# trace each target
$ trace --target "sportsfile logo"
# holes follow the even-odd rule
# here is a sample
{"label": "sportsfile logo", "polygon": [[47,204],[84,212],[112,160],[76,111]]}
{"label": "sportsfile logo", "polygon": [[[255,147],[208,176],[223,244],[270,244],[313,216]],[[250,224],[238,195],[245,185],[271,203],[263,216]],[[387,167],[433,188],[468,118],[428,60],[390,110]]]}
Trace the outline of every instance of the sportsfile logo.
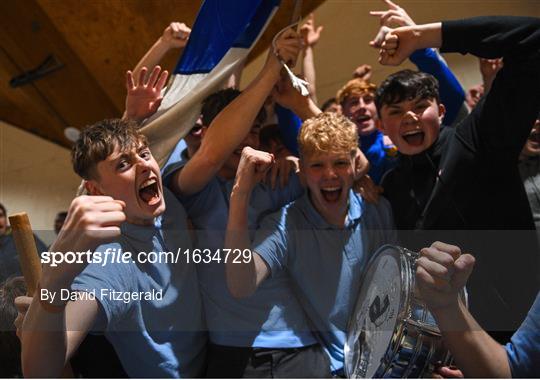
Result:
{"label": "sportsfile logo", "polygon": [[159,263],[166,264],[174,264],[178,263],[195,264],[225,263],[230,262],[239,264],[244,263],[250,263],[253,256],[251,250],[247,249],[242,250],[238,249],[218,249],[214,250],[206,249],[184,249],[180,248],[175,252],[170,251],[148,252],[138,252],[137,254],[117,248],[108,247],[103,252],[97,251],[93,252],[89,251],[75,252],[70,251],[66,252],[54,252],[46,251],[41,253],[41,263],[53,267],[64,264],[91,264],[103,266],[110,264],[130,264],[128,263],[155,264]]}

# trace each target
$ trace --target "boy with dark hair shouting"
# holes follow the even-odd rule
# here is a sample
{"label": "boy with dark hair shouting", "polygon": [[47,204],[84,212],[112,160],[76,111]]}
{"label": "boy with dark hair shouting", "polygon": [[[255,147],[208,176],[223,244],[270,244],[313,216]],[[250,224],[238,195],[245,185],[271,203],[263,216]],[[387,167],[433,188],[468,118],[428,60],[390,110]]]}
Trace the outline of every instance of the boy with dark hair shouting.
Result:
{"label": "boy with dark hair shouting", "polygon": [[[538,249],[530,210],[517,167],[518,157],[540,107],[540,19],[523,17],[478,17],[469,19],[403,27],[392,30],[380,41],[372,41],[370,45],[380,48],[380,63],[388,65],[398,65],[417,49],[437,46],[444,52],[470,53],[485,58],[504,57],[505,66],[498,74],[490,91],[467,118],[455,128],[440,127],[446,108],[439,102],[437,81],[430,75],[406,70],[393,74],[382,83],[376,95],[376,102],[384,133],[390,137],[400,152],[398,166],[386,175],[382,184],[393,209],[402,244],[415,250],[434,240],[453,241],[476,255],[478,264],[470,284],[470,302],[473,313],[488,329],[503,332],[515,330],[533,301],[538,288]],[[418,230],[437,230],[434,237]]]}

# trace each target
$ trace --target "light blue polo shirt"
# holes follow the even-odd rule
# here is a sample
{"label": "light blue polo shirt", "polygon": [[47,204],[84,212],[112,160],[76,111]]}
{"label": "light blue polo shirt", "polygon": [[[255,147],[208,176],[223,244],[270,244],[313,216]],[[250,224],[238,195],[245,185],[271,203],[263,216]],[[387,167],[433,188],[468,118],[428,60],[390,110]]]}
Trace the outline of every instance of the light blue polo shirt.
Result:
{"label": "light blue polo shirt", "polygon": [[531,378],[540,376],[540,292],[539,292],[534,303],[529,312],[526,318],[520,327],[513,335],[510,342],[505,346],[513,378]]}
{"label": "light blue polo shirt", "polygon": [[[114,347],[125,370],[130,377],[145,378],[156,378],[201,377],[204,373],[205,354],[207,337],[197,275],[196,266],[182,261],[175,264],[166,263],[163,259],[161,263],[124,263],[90,264],[75,279],[72,285],[72,290],[95,291],[100,310],[95,330],[104,330],[107,337]],[[187,230],[185,212],[172,193],[165,189],[166,210],[163,217],[157,217],[155,226],[138,226],[127,223],[121,225],[122,235],[116,242],[100,246],[95,251],[104,254],[108,248],[131,252],[136,260],[138,252],[168,252],[192,247]],[[162,299],[134,300],[127,302],[118,299],[107,292],[102,298],[100,289],[108,289],[120,292],[143,292],[162,291]]]}
{"label": "light blue polo shirt", "polygon": [[343,368],[344,354],[344,347],[348,322],[355,305],[364,268],[371,256],[380,245],[396,242],[391,209],[387,200],[381,197],[377,205],[364,202],[360,196],[350,190],[348,215],[345,227],[341,229],[326,222],[313,206],[307,193],[302,197],[279,211],[265,218],[255,236],[253,248],[266,262],[270,268],[272,274],[266,281],[287,273],[292,278],[297,295],[329,354],[333,371],[338,371]]}
{"label": "light blue polo shirt", "polygon": [[[250,297],[238,299],[231,295],[227,285],[223,257],[221,262],[199,263],[197,266],[210,339],[212,343],[226,346],[247,347],[282,348],[302,347],[317,343],[298,300],[291,290],[289,277],[284,273],[267,281]],[[229,201],[234,180],[223,180],[216,176],[207,185],[203,190],[196,194],[179,198],[185,208],[192,223],[196,229],[197,245],[200,249],[209,249],[213,252],[223,249],[229,212]],[[288,185],[284,189],[277,188],[273,190],[265,184],[257,184],[252,193],[248,213],[250,231],[254,231],[262,218],[302,195],[304,190],[297,175],[291,174]],[[166,182],[174,172],[184,165],[182,161],[164,169]]]}
{"label": "light blue polo shirt", "polygon": [[[180,139],[175,146],[175,147],[169,156],[163,168],[167,168],[170,167],[176,163],[184,161],[182,162],[186,163],[189,159],[187,156],[187,145],[185,141],[185,139]],[[163,176],[163,171],[162,174]]]}

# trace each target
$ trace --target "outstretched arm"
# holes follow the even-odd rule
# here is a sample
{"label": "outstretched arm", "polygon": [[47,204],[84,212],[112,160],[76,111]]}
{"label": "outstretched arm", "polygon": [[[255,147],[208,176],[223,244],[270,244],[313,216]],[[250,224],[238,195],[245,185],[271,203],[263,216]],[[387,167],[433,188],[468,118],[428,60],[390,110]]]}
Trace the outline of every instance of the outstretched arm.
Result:
{"label": "outstretched arm", "polygon": [[302,121],[317,115],[322,112],[310,97],[305,97],[295,90],[287,77],[282,77],[276,85],[272,94],[276,102],[275,111],[278,118],[278,125],[281,137],[284,144],[294,154],[298,155],[298,148],[297,137],[301,127]]}
{"label": "outstretched arm", "polygon": [[540,44],[540,19],[528,17],[506,16],[494,16],[492,17],[476,17],[468,19],[447,21],[428,24],[401,27],[391,30],[385,34],[383,39],[370,41],[370,45],[380,49],[379,61],[386,65],[399,65],[417,49],[432,47],[439,48],[443,51],[452,52],[468,53],[485,58],[507,57],[506,59],[516,63],[530,58],[537,59],[537,49]]}
{"label": "outstretched arm", "polygon": [[[99,312],[97,300],[81,300],[68,302],[61,312],[53,313],[44,309],[39,301],[40,294],[36,294],[33,299],[24,319],[24,323],[19,333],[21,340],[21,361],[24,376],[32,378],[55,377],[61,377],[64,368],[94,324]],[[47,291],[53,289],[49,287]]]}
{"label": "outstretched arm", "polygon": [[[67,302],[60,300],[61,291],[70,288],[74,278],[84,269],[85,263],[61,263],[56,266],[44,266],[40,285],[41,289],[46,290],[49,297],[43,297],[42,292],[36,294],[24,318],[22,329],[18,332],[21,339],[23,372],[26,377],[59,377],[66,364],[93,325],[99,312],[97,300],[80,300]],[[115,238],[120,234],[119,225],[125,220],[124,203],[105,196],[83,196],[75,199],[71,204],[67,219],[50,251],[55,252],[79,252],[92,251],[100,244]]]}
{"label": "outstretched arm", "polygon": [[443,122],[446,125],[452,125],[456,119],[461,109],[464,105],[465,97],[465,92],[458,80],[445,62],[435,49],[419,49],[410,56],[410,60],[417,66],[419,70],[433,75],[439,81],[439,91],[441,103],[445,105],[446,110]]}
{"label": "outstretched arm", "polygon": [[[245,250],[251,248],[248,227],[248,211],[251,194],[253,189],[258,182],[262,181],[274,163],[274,157],[270,154],[247,147],[242,151],[242,155],[235,179],[235,183],[231,192],[229,214],[225,243],[225,248]],[[258,286],[269,275],[269,268],[256,252],[251,252],[251,260],[247,262],[226,262],[226,273],[229,290],[234,297],[246,297],[254,293]]]}
{"label": "outstretched arm", "polygon": [[397,66],[404,62],[415,50],[433,47],[439,48],[442,43],[442,23],[435,23],[402,27],[394,29],[382,26],[374,40],[369,42],[370,46],[379,49],[379,63],[384,65]]}
{"label": "outstretched arm", "polygon": [[309,90],[310,96],[314,103],[317,103],[316,90],[316,74],[314,62],[314,47],[319,41],[323,26],[315,27],[315,21],[314,14],[312,13],[308,16],[308,20],[300,27],[300,33],[303,39],[304,47],[304,52],[302,66],[302,73],[309,84]]}
{"label": "outstretched arm", "polygon": [[137,78],[143,67],[152,68],[160,63],[162,59],[169,50],[174,49],[183,49],[186,45],[190,35],[191,29],[183,23],[177,22],[171,22],[165,29],[162,35],[145,54],[137,64],[133,71],[133,76]]}
{"label": "outstretched arm", "polygon": [[[213,120],[202,141],[200,148],[194,156],[185,166],[175,174],[172,183],[172,189],[176,194],[189,195],[200,191],[217,172],[229,156],[238,146],[249,132],[258,113],[279,77],[282,66],[274,52],[269,52],[268,58],[262,70],[249,86]],[[299,37],[295,31],[288,29],[276,41],[277,53],[284,61],[295,61],[300,47]]]}
{"label": "outstretched arm", "polygon": [[475,262],[473,256],[466,254],[462,254],[458,247],[435,241],[429,248],[425,248],[420,252],[421,257],[417,261],[417,270],[416,277],[419,290],[423,299],[427,304],[435,319],[446,343],[459,367],[467,377],[483,378],[488,377],[512,377],[505,349],[490,337],[478,324],[460,300],[459,293],[466,283],[472,271]]}
{"label": "outstretched arm", "polygon": [[[162,35],[146,53],[137,64],[133,71],[127,71],[126,76],[126,86],[127,90],[126,107],[123,118],[133,120],[139,123],[156,112],[161,103],[162,97],[162,91],[167,80],[168,72],[164,70],[159,77],[160,70],[162,69],[158,66],[165,54],[170,50],[176,48],[183,49],[187,43],[191,30],[184,23],[172,22],[164,31]],[[147,79],[148,69],[152,70],[150,75]]]}

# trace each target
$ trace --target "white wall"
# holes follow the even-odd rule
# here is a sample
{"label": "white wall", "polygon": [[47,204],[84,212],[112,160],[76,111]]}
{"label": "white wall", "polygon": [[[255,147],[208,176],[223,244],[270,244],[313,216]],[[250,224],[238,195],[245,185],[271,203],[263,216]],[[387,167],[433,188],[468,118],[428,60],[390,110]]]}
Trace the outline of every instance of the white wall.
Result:
{"label": "white wall", "polygon": [[50,244],[54,238],[53,227],[54,219],[57,212],[67,210],[80,182],[77,175],[73,171],[71,167],[69,150],[35,136],[20,129],[0,121],[0,202],[8,209],[8,215],[23,211],[28,213],[32,227],[36,233],[46,244]]}

